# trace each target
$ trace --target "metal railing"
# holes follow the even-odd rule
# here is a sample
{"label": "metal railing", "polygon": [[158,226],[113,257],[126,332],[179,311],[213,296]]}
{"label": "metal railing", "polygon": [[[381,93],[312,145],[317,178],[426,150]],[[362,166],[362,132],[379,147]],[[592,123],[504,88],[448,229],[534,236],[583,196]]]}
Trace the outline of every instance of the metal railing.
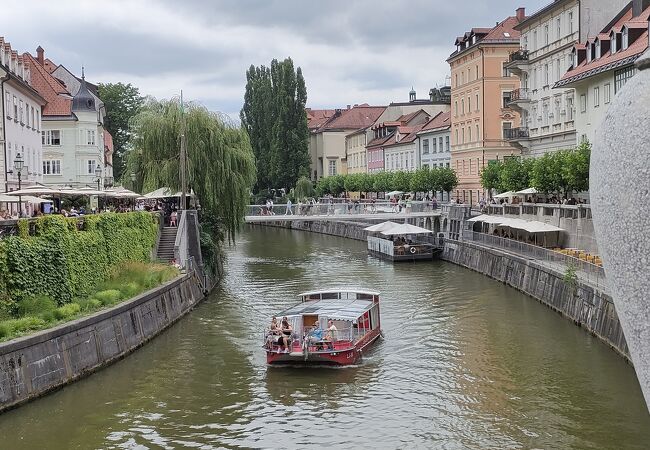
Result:
{"label": "metal railing", "polygon": [[505,238],[468,230],[463,230],[462,237],[464,241],[474,242],[501,250],[511,252],[534,260],[550,268],[562,273],[566,273],[570,269],[576,270],[576,275],[580,280],[604,290],[608,290],[605,276],[605,272],[603,267],[587,261],[539,246],[529,244],[512,239]]}
{"label": "metal railing", "polygon": [[529,127],[517,127],[515,128],[504,128],[503,131],[504,135],[504,139],[508,140],[512,140],[525,139],[529,138]]}
{"label": "metal railing", "polygon": [[[280,204],[274,204],[271,209],[264,205],[249,205],[246,216],[253,216],[294,215],[301,216],[321,216],[367,214],[382,213],[401,213],[405,214],[412,213],[429,212],[435,210],[430,201],[411,201],[410,205],[406,202],[399,204],[383,201],[373,203],[366,201],[365,202],[349,203],[338,202],[326,203],[301,203],[293,204],[289,208],[286,203]],[[438,203],[436,209],[443,205]]]}
{"label": "metal railing", "polygon": [[520,49],[520,50],[510,53],[509,57],[509,61],[511,62],[520,61],[528,61],[529,59],[529,52],[528,50]]}
{"label": "metal railing", "polygon": [[528,100],[530,99],[529,94],[529,90],[526,88],[519,88],[512,91],[511,92],[510,103],[523,100]]}
{"label": "metal railing", "polygon": [[[306,346],[310,353],[322,349],[326,350],[329,345],[334,345],[338,344],[336,351],[353,348],[356,341],[373,330],[366,328],[361,328],[349,327],[336,330],[331,338],[328,338],[328,330],[322,330],[322,339],[317,339],[312,335],[313,327],[307,327],[299,330],[294,330],[290,337],[290,348],[297,349],[296,343],[299,343],[301,352]],[[283,347],[278,339],[281,335],[271,333],[270,328],[266,327],[263,333],[263,347],[276,351]],[[346,347],[341,347],[340,342],[348,344]]]}

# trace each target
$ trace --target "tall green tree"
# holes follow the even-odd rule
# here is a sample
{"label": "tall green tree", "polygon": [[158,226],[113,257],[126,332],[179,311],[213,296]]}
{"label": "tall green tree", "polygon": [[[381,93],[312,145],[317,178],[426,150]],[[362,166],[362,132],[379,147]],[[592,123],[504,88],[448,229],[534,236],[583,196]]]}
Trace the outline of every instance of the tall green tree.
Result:
{"label": "tall green tree", "polygon": [[[130,128],[130,122],[133,117],[139,113],[145,99],[141,96],[138,88],[130,84],[125,84],[121,83],[102,83],[98,84],[98,95],[104,104],[106,109],[104,121],[104,128],[112,135],[114,151],[113,156],[113,173],[115,180],[130,179],[130,171],[124,171],[124,159],[125,153],[129,150]],[[121,176],[124,172],[125,177]]]}
{"label": "tall green tree", "polygon": [[515,192],[530,187],[530,169],[532,160],[523,160],[519,157],[507,157],[501,165],[499,174],[500,188],[507,191],[511,191]]}
{"label": "tall green tree", "polygon": [[313,196],[315,192],[314,187],[311,180],[306,177],[300,177],[297,182],[294,191],[295,199],[303,201]]}
{"label": "tall green tree", "polygon": [[566,187],[566,192],[567,196],[572,192],[586,191],[589,187],[589,167],[590,161],[591,145],[588,141],[584,141],[575,149],[564,153],[564,159],[562,167],[562,178]]}
{"label": "tall green tree", "polygon": [[493,189],[498,191],[502,190],[501,185],[500,174],[502,166],[502,163],[498,161],[489,161],[488,165],[484,167],[481,171],[480,176],[480,180],[482,187],[489,191],[491,198]]}
{"label": "tall green tree", "polygon": [[441,168],[437,168],[439,179],[439,185],[436,191],[451,192],[458,184],[458,180],[456,172],[452,169],[447,167]]}
{"label": "tall green tree", "polygon": [[241,122],[249,135],[252,147],[257,160],[258,188],[285,187],[294,186],[300,177],[309,175],[310,157],[308,151],[309,134],[305,109],[307,94],[305,82],[300,67],[296,69],[290,57],[282,61],[273,60],[269,68],[262,66],[258,67],[252,66],[247,71],[247,81],[243,107],[240,113]]}
{"label": "tall green tree", "polygon": [[430,180],[430,170],[427,168],[422,168],[415,171],[412,176],[410,182],[410,191],[416,192],[428,192],[430,189],[429,178]]}
{"label": "tall green tree", "polygon": [[189,187],[194,190],[200,204],[204,223],[209,223],[212,227],[209,231],[214,241],[226,234],[230,240],[243,222],[251,188],[255,181],[255,170],[254,159],[248,135],[244,130],[225,123],[220,115],[194,103],[186,104],[183,109],[178,99],[157,101],[150,100],[132,122],[134,136],[133,149],[128,155],[129,165],[139,167],[144,190],[152,190],[165,186],[175,190],[180,190],[180,160],[179,156],[181,127],[185,123],[187,159],[187,177]]}

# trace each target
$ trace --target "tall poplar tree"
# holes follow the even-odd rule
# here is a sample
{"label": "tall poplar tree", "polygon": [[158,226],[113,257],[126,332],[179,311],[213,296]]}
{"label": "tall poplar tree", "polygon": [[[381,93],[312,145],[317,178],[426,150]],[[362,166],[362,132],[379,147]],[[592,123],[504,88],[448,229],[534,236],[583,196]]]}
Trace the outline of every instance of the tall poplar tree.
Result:
{"label": "tall poplar tree", "polygon": [[310,160],[308,149],[309,134],[305,109],[307,98],[305,82],[300,68],[295,69],[292,59],[288,58],[283,61],[272,60],[270,68],[251,66],[246,73],[247,81],[243,107],[240,114],[242,124],[248,133],[253,151],[256,157],[257,181],[258,189],[268,188],[293,187],[301,176],[308,176]]}

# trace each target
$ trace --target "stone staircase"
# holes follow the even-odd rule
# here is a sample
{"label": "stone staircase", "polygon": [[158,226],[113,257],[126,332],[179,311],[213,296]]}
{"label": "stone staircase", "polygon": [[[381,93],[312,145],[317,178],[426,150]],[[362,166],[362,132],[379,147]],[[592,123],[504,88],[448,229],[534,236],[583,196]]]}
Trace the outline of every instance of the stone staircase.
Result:
{"label": "stone staircase", "polygon": [[160,234],[159,243],[156,256],[158,260],[166,262],[171,262],[174,258],[174,249],[178,227],[163,227]]}

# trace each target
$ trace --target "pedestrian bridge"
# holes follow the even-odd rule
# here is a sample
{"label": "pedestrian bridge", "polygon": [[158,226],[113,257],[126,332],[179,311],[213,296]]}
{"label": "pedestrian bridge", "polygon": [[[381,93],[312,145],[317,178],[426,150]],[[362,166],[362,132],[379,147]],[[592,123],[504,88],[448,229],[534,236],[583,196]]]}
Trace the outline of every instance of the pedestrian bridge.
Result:
{"label": "pedestrian bridge", "polygon": [[244,216],[246,223],[268,223],[282,221],[343,221],[347,220],[362,221],[367,221],[376,220],[383,221],[388,220],[397,221],[401,221],[405,219],[412,219],[440,217],[440,210],[425,212],[400,212],[354,213],[349,214],[344,213],[303,215],[297,214],[251,215]]}

